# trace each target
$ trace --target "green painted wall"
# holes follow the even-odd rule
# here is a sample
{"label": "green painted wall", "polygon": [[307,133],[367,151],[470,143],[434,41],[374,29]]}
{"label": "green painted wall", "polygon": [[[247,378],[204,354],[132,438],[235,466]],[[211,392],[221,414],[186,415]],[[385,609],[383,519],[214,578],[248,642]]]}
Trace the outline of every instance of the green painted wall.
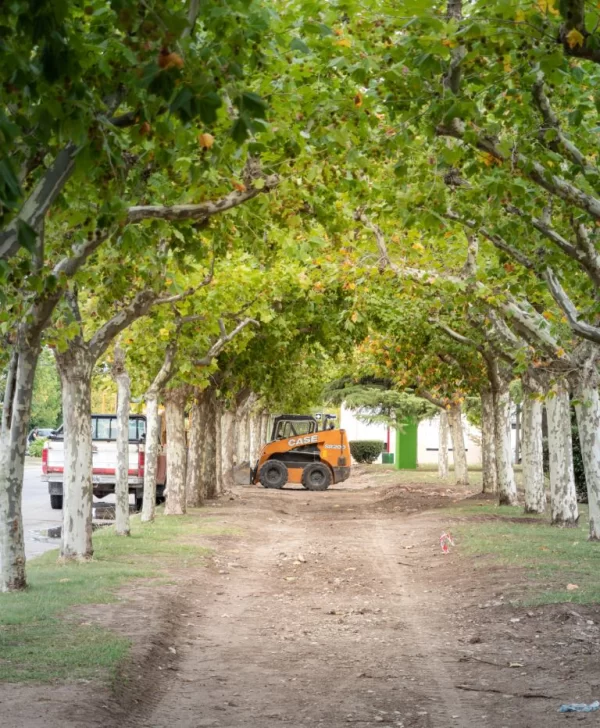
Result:
{"label": "green painted wall", "polygon": [[403,429],[396,432],[396,458],[395,456],[396,469],[402,469],[413,470],[417,469],[417,439],[418,423],[413,421],[408,421],[403,424]]}

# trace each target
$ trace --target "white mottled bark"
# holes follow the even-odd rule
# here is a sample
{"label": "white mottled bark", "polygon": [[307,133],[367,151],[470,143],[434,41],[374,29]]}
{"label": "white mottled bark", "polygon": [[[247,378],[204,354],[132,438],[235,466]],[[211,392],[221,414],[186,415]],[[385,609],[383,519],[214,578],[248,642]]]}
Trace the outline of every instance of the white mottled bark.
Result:
{"label": "white mottled bark", "polygon": [[249,414],[246,412],[236,419],[235,426],[236,465],[239,466],[249,462],[249,419],[250,421]]}
{"label": "white mottled bark", "polygon": [[250,442],[249,446],[250,450],[250,466],[253,467],[256,463],[262,445],[260,428],[261,422],[260,414],[254,411],[250,416]]}
{"label": "white mottled bark", "polygon": [[130,536],[129,499],[129,426],[130,404],[130,378],[126,368],[124,351],[116,345],[114,355],[113,376],[117,384],[117,430],[116,441],[117,455],[115,489],[115,534],[125,536]]}
{"label": "white mottled bark", "polygon": [[512,459],[512,454],[510,420],[510,395],[507,385],[498,390],[494,399],[495,409],[495,447],[498,478],[499,505],[516,505],[518,501],[517,490]]}
{"label": "white mottled bark", "polygon": [[206,395],[206,405],[205,422],[203,430],[201,481],[202,490],[206,498],[215,498],[218,492],[217,486],[218,482],[217,465],[217,404],[212,391],[207,391]]}
{"label": "white mottled bark", "polygon": [[539,393],[523,380],[522,431],[521,447],[523,480],[525,495],[525,513],[545,513],[546,500],[543,459],[542,414],[543,405]]}
{"label": "white mottled bark", "polygon": [[270,426],[270,415],[268,411],[263,411],[261,415],[261,447],[270,442],[271,435]]}
{"label": "white mottled bark", "polygon": [[215,455],[214,494],[216,498],[223,493],[223,468],[222,445],[222,424],[223,408],[221,402],[217,402],[215,412]]}
{"label": "white mottled bark", "polygon": [[61,379],[64,431],[63,521],[61,551],[61,558],[66,559],[86,560],[93,556],[92,539],[92,443],[91,420],[91,380],[94,358],[82,347],[73,342],[65,353],[55,353]]}
{"label": "white mottled bark", "polygon": [[165,410],[167,434],[167,473],[165,515],[183,515],[186,510],[186,469],[187,453],[185,429],[185,406],[187,398],[187,387],[177,387],[167,391],[165,397]]}
{"label": "white mottled bark", "polygon": [[440,411],[439,426],[438,461],[438,476],[441,478],[447,478],[449,473],[448,458],[448,438],[449,432],[448,417],[446,411]]}
{"label": "white mottled bark", "polygon": [[186,507],[197,507],[201,505],[204,499],[201,474],[203,451],[203,432],[206,428],[206,398],[202,393],[196,392],[191,409],[191,418],[189,434],[186,481]]}
{"label": "white mottled bark", "polygon": [[452,404],[448,412],[448,418],[452,443],[455,478],[456,485],[469,485],[469,480],[466,453],[464,439],[464,434],[462,418],[462,412],[460,404]]}
{"label": "white mottled bark", "polygon": [[235,409],[227,409],[222,412],[220,429],[221,439],[222,486],[222,493],[232,488],[235,484],[233,473],[235,452]]}
{"label": "white mottled bark", "polygon": [[576,526],[579,517],[574,478],[570,409],[569,395],[567,386],[564,380],[559,380],[548,394],[546,402],[548,425],[548,440],[552,520],[553,525],[572,527]]}
{"label": "white mottled bark", "polygon": [[156,486],[157,468],[160,440],[160,421],[158,411],[158,395],[155,391],[145,395],[146,433],[144,447],[145,455],[143,501],[141,521],[146,522],[153,521],[155,516],[156,496]]}
{"label": "white mottled bark", "polygon": [[586,479],[589,509],[589,540],[600,540],[600,399],[596,382],[582,382],[578,387],[576,394],[577,403],[575,407],[578,425],[580,444]]}
{"label": "white mottled bark", "polygon": [[481,431],[482,475],[482,493],[495,493],[498,489],[498,473],[496,459],[495,436],[495,420],[494,393],[491,388],[486,388],[481,393],[482,424]]}
{"label": "white mottled bark", "polygon": [[22,494],[24,467],[35,373],[40,349],[38,340],[21,346],[13,373],[14,387],[8,385],[5,395],[12,400],[5,402],[6,418],[0,436],[0,592],[25,589],[26,585],[24,540],[22,514]]}
{"label": "white mottled bark", "polygon": [[522,457],[521,450],[521,441],[522,437],[521,433],[522,425],[521,421],[522,417],[522,408],[520,404],[515,404],[515,438],[514,459],[514,463],[517,465]]}

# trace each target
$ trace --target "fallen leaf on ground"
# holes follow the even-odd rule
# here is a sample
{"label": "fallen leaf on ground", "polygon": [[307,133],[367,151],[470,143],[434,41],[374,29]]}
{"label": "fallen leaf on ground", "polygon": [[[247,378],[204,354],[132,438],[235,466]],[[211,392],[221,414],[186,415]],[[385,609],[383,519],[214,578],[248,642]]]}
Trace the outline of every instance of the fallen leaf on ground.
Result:
{"label": "fallen leaf on ground", "polygon": [[568,591],[573,591],[579,589],[579,587],[578,585],[569,583],[566,588],[567,588]]}

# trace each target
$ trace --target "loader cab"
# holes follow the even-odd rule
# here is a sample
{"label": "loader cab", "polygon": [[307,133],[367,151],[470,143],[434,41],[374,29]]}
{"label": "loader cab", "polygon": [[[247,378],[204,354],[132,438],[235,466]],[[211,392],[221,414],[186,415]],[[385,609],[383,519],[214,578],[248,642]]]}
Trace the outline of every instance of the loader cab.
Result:
{"label": "loader cab", "polygon": [[316,419],[312,416],[298,415],[282,415],[274,418],[271,441],[296,437],[316,433],[318,430],[318,424]]}

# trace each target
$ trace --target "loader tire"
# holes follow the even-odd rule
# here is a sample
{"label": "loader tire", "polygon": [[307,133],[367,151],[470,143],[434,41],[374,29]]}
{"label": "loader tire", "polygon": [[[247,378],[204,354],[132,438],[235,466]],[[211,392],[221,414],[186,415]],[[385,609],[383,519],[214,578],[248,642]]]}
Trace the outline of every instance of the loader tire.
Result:
{"label": "loader tire", "polygon": [[276,489],[281,489],[286,483],[288,479],[288,470],[284,463],[278,460],[269,460],[261,467],[260,474],[260,482],[265,488]]}
{"label": "loader tire", "polygon": [[302,485],[307,489],[313,491],[323,491],[327,489],[331,483],[332,477],[329,467],[319,462],[307,465],[303,471],[302,480]]}

